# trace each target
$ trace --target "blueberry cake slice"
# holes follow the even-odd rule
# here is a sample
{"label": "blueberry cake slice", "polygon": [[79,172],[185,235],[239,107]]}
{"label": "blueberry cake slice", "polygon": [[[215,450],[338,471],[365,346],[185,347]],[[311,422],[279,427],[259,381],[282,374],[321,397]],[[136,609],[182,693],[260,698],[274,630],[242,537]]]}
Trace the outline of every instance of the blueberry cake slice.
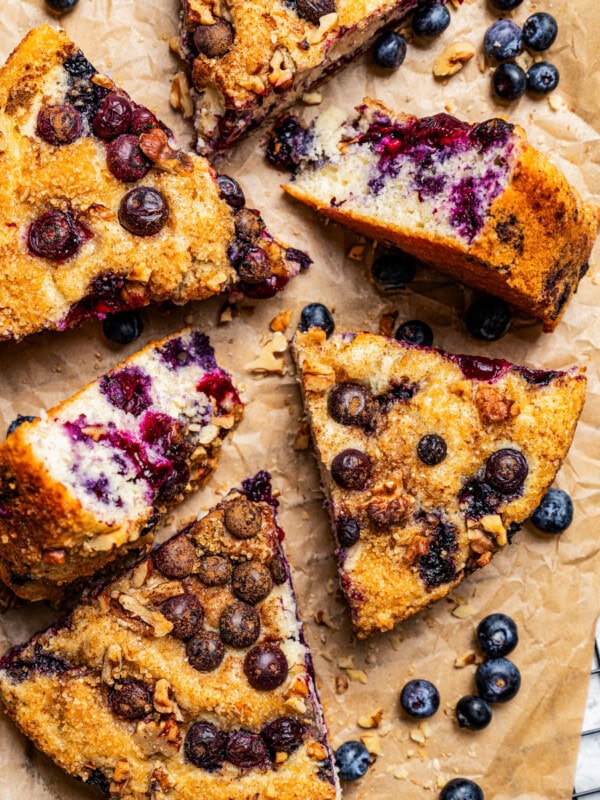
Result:
{"label": "blueberry cake slice", "polygon": [[524,130],[498,118],[471,125],[444,113],[421,118],[391,111],[380,103],[366,99],[355,119],[349,120],[337,109],[324,113],[311,128],[304,128],[294,116],[280,120],[268,145],[268,156],[273,163],[295,171],[294,179],[283,189],[295,198],[365,236],[398,246],[456,279],[497,296],[539,320],[548,332],[554,329],[585,270],[598,228],[597,210],[586,204],[558,170],[528,143]]}
{"label": "blueberry cake slice", "polygon": [[353,625],[359,638],[388,629],[448,594],[469,573],[488,564],[493,554],[509,544],[552,483],[569,448],[584,401],[586,382],[584,370],[574,367],[566,371],[540,371],[482,357],[452,354],[430,348],[410,345],[368,333],[335,333],[327,340],[324,331],[314,328],[296,335],[294,348],[305,405],[334,528],[342,589],[351,608]]}
{"label": "blueberry cake slice", "polygon": [[88,317],[102,317],[111,312],[166,301],[182,304],[235,288],[251,297],[270,297],[282,288],[291,276],[310,263],[306,255],[292,248],[286,249],[270,236],[258,212],[247,208],[241,187],[230,177],[216,174],[207,161],[179,150],[169,129],[144,106],[137,104],[109,78],[98,73],[63,32],[45,26],[30,32],[0,71],[0,135],[2,142],[3,179],[0,185],[0,207],[4,221],[0,233],[0,338],[18,338],[41,330],[70,328]]}
{"label": "blueberry cake slice", "polygon": [[0,578],[20,597],[39,599],[60,595],[62,585],[93,573],[129,549],[151,544],[151,532],[163,513],[204,482],[215,469],[222,440],[241,418],[243,407],[229,375],[218,366],[207,337],[198,330],[188,329],[150,345],[35,421],[21,423],[0,447]]}
{"label": "blueberry cake slice", "polygon": [[109,797],[124,800],[333,800],[340,797],[308,647],[298,615],[289,571],[280,542],[283,535],[276,522],[268,472],[248,480],[199,521],[193,523],[116,580],[93,589],[68,618],[6,654],[0,663],[0,695],[6,711],[26,736],[70,774],[103,790]]}
{"label": "blueberry cake slice", "polygon": [[406,14],[415,9],[423,0],[261,0],[231,0],[215,3],[210,0],[183,0],[179,51],[186,64],[192,98],[195,106],[195,124],[198,152],[207,155],[225,151],[244,135],[274,114],[280,112],[368,48],[380,30],[398,24]]}

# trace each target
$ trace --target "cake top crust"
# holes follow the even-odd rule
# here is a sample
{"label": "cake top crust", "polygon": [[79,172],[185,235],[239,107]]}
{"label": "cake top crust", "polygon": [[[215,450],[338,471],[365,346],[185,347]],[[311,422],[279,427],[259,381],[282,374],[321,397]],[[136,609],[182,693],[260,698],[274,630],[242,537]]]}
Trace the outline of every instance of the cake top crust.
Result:
{"label": "cake top crust", "polygon": [[[126,573],[107,584],[94,586],[69,618],[8,653],[0,664],[0,693],[9,714],[36,745],[69,772],[119,798],[185,800],[200,796],[209,800],[246,800],[254,796],[319,800],[339,797],[328,741],[314,682],[309,651],[304,640],[274,512],[268,473],[259,473],[198,521],[191,524]],[[69,703],[56,702],[68,693]]]}
{"label": "cake top crust", "polygon": [[584,401],[586,381],[583,369],[542,371],[487,358],[452,354],[430,348],[413,346],[370,333],[336,332],[329,337],[315,328],[295,335],[294,348],[307,413],[329,503],[337,546],[342,589],[350,605],[353,623],[359,637],[390,628],[450,592],[468,573],[487,564],[494,553],[508,545],[524,521],[531,515],[550,486],[569,448]]}

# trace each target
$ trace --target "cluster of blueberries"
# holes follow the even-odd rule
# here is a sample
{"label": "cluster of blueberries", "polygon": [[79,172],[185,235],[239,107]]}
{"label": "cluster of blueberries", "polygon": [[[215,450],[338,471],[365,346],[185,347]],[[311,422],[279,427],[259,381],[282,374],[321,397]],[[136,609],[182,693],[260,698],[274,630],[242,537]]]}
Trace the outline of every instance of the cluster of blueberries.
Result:
{"label": "cluster of blueberries", "polygon": [[[451,18],[448,9],[440,2],[432,2],[417,9],[413,15],[411,22],[412,32],[421,40],[431,40],[442,34],[450,24]],[[395,70],[404,62],[407,50],[407,44],[405,38],[400,34],[394,31],[389,31],[382,34],[375,43],[373,51],[373,60],[376,66],[386,70]]]}
{"label": "cluster of blueberries", "polygon": [[[512,61],[521,53],[524,47],[534,53],[546,51],[556,40],[558,28],[555,18],[547,12],[537,12],[528,17],[522,28],[512,20],[503,18],[494,23],[486,32],[484,38],[484,50],[488,58],[499,65],[494,72],[492,81],[495,94],[501,99],[511,101],[518,99],[528,90],[536,95],[544,95],[554,90],[559,82],[559,71],[554,65],[546,61],[535,62],[526,72]],[[490,0],[491,4],[500,11],[510,11],[518,7],[524,0]]]}
{"label": "cluster of blueberries", "polygon": [[[511,61],[521,53],[524,47],[533,52],[543,52],[553,44],[558,32],[558,26],[553,16],[543,11],[529,16],[522,29],[510,19],[501,19],[493,24],[487,31],[484,38],[484,51],[493,62],[499,64],[493,75],[493,89],[498,98],[505,100],[515,100],[522,96],[526,90],[536,94],[547,94],[557,87],[559,80],[559,70],[552,64],[545,61],[534,63],[527,72]],[[433,0],[417,9],[411,20],[412,31],[419,40],[430,40],[442,34],[450,24],[450,13],[441,0]],[[373,49],[373,60],[376,66],[386,70],[395,70],[404,62],[407,50],[406,38],[394,31],[388,31],[380,36]],[[500,11],[512,11],[520,5],[524,0],[490,0],[491,6]]]}
{"label": "cluster of blueberries", "polygon": [[[521,683],[521,678],[518,668],[505,657],[514,650],[518,642],[517,626],[511,618],[501,613],[495,613],[486,617],[480,622],[476,633],[479,646],[488,659],[477,667],[475,678],[478,695],[465,695],[457,702],[456,713],[459,726],[471,730],[482,730],[491,722],[492,716],[491,704],[508,702],[518,693]],[[440,704],[440,694],[432,682],[422,679],[415,679],[408,682],[402,690],[400,697],[401,708],[412,718],[421,720],[431,717],[438,711]],[[357,780],[365,774],[370,764],[370,755],[362,743],[352,741],[342,744],[336,752],[336,764],[343,780]],[[455,778],[444,785],[438,800],[484,800],[484,793],[477,784],[467,778]]]}

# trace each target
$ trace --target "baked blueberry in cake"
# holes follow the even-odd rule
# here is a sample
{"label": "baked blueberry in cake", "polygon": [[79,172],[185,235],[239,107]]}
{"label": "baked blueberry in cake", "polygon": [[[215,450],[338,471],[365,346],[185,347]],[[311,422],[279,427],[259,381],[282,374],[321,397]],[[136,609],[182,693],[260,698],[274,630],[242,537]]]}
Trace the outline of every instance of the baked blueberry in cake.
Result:
{"label": "baked blueberry in cake", "polygon": [[230,177],[217,174],[204,159],[184,153],[178,147],[170,130],[145,107],[136,103],[108,77],[99,73],[63,32],[45,26],[30,32],[0,71],[0,125],[2,169],[0,208],[4,222],[0,231],[0,339],[18,338],[45,329],[66,329],[86,319],[167,300],[179,305],[235,288],[252,298],[272,297],[292,276],[311,262],[303,252],[278,244],[266,229],[258,212],[246,207],[242,188]]}
{"label": "baked blueberry in cake", "polygon": [[277,523],[268,472],[247,481],[211,511],[112,582],[95,587],[67,619],[6,654],[0,663],[0,697],[7,713],[32,742],[70,774],[122,800],[333,800],[340,797],[329,741],[314,680],[311,657],[298,615],[290,574],[281,545],[283,534]]}
{"label": "baked blueberry in cake", "polygon": [[470,573],[488,564],[493,554],[509,545],[514,535],[540,504],[568,451],[584,401],[586,380],[583,369],[543,371],[483,357],[453,354],[368,333],[335,332],[327,339],[324,331],[314,328],[295,336],[294,349],[303,396],[334,531],[342,589],[349,604],[356,633],[360,637],[388,629],[446,595]]}
{"label": "baked blueberry in cake", "polygon": [[501,298],[542,322],[546,331],[554,330],[584,272],[598,230],[597,210],[586,204],[557,168],[529,144],[523,129],[497,118],[471,125],[444,113],[422,118],[391,111],[379,102],[367,99],[358,110],[358,116],[350,120],[338,109],[327,111],[308,129],[290,115],[279,122],[268,145],[268,158],[276,165],[296,172],[291,182],[283,187],[290,195],[327,216],[368,237],[394,245],[467,284]]}
{"label": "baked blueberry in cake", "polygon": [[226,151],[241,137],[267,119],[280,112],[368,48],[381,30],[398,24],[406,14],[423,4],[423,0],[277,0],[232,0],[214,3],[207,0],[183,0],[179,50],[186,64],[195,110],[194,118],[198,152],[205,155]]}
{"label": "baked blueberry in cake", "polygon": [[19,425],[0,446],[0,577],[17,595],[33,600],[60,596],[66,583],[90,575],[131,548],[149,547],[153,530],[163,513],[208,479],[216,466],[221,443],[241,418],[244,409],[230,376],[218,365],[206,335],[196,329],[187,329],[150,345],[39,418]]}

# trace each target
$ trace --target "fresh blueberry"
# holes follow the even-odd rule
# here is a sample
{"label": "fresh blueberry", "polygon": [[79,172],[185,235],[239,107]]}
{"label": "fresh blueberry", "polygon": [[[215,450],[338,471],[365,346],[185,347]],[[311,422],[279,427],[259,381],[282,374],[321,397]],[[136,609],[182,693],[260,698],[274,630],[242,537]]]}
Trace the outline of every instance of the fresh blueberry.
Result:
{"label": "fresh blueberry", "polygon": [[521,681],[521,675],[515,664],[504,658],[494,658],[486,661],[478,666],[475,676],[475,680],[479,696],[489,703],[504,703],[514,698],[520,689]]}
{"label": "fresh blueberry", "polygon": [[524,455],[519,451],[512,448],[503,448],[491,454],[486,463],[485,479],[492,488],[504,495],[509,495],[519,491],[522,487],[528,474],[528,464]]}
{"label": "fresh blueberry", "polygon": [[482,651],[488,656],[494,658],[506,656],[514,650],[518,643],[518,633],[516,623],[508,616],[501,613],[497,613],[486,616],[480,623],[477,628],[477,638]]}
{"label": "fresh blueberry", "polygon": [[360,741],[347,741],[340,746],[335,752],[335,761],[338,773],[341,780],[348,781],[354,781],[358,780],[364,776],[368,770],[371,762],[370,755],[366,747]]}
{"label": "fresh blueberry", "polygon": [[329,393],[327,405],[330,416],[337,422],[346,426],[365,427],[369,425],[375,412],[375,405],[372,394],[368,388],[356,383],[338,383]]}
{"label": "fresh blueberry", "polygon": [[560,78],[559,70],[552,64],[548,62],[539,62],[532,65],[529,69],[526,75],[527,81],[527,87],[529,91],[540,94],[545,94],[554,90],[558,85]]}
{"label": "fresh blueberry", "polygon": [[558,30],[557,22],[553,16],[544,12],[539,12],[530,16],[525,22],[523,26],[523,42],[528,49],[535,51],[543,51],[548,49],[554,42],[557,36]]}
{"label": "fresh blueberry", "polygon": [[35,255],[56,261],[62,261],[76,254],[80,248],[83,241],[81,231],[71,213],[58,210],[54,210],[45,213],[32,222],[28,232],[28,244],[30,249]]}
{"label": "fresh blueberry", "polygon": [[505,100],[512,101],[522,97],[526,90],[527,86],[527,80],[526,75],[523,69],[517,65],[512,63],[503,63],[495,70],[492,80],[494,92],[498,98]]}
{"label": "fresh blueberry", "polygon": [[245,203],[245,195],[239,183],[233,178],[225,174],[217,175],[217,182],[221,196],[230,206],[236,209],[242,208]]}
{"label": "fresh blueberry", "polygon": [[211,723],[202,721],[193,723],[190,727],[186,736],[184,747],[186,759],[196,766],[204,768],[213,768],[223,761],[226,738],[225,734]]}
{"label": "fresh blueberry", "polygon": [[103,332],[105,337],[112,342],[123,345],[128,344],[136,339],[142,334],[144,327],[140,314],[136,311],[121,311],[107,316],[103,322]]}
{"label": "fresh blueberry", "polygon": [[490,5],[494,8],[501,11],[508,11],[513,10],[519,6],[524,0],[490,0]]}
{"label": "fresh blueberry", "polygon": [[404,61],[406,56],[407,46],[404,37],[393,31],[388,31],[380,36],[375,45],[373,51],[373,60],[376,66],[386,70],[396,70]]}
{"label": "fresh blueberry", "polygon": [[440,696],[438,690],[431,682],[421,679],[415,679],[408,682],[402,690],[400,697],[400,703],[402,708],[411,716],[415,718],[422,719],[430,717],[435,714],[439,707],[440,703]]}
{"label": "fresh blueberry", "polygon": [[284,683],[288,676],[289,670],[288,662],[282,649],[276,644],[267,642],[254,646],[246,655],[243,666],[244,672],[251,686],[260,691],[272,691]]}
{"label": "fresh blueberry", "polygon": [[381,286],[384,290],[393,290],[403,288],[414,279],[417,269],[418,261],[412,256],[399,250],[395,250],[379,257],[373,262],[372,269],[372,276],[375,282]]}
{"label": "fresh blueberry", "polygon": [[68,12],[74,9],[78,5],[79,0],[46,0],[46,4],[51,12],[58,14],[63,14]]}
{"label": "fresh blueberry", "polygon": [[571,498],[565,491],[551,487],[542,499],[540,504],[531,517],[532,522],[541,532],[554,534],[561,533],[571,525],[573,518],[573,504]]}
{"label": "fresh blueberry", "polygon": [[431,39],[437,37],[443,33],[449,25],[451,20],[450,14],[447,8],[439,2],[432,2],[416,10],[412,19],[412,29],[417,36],[426,39]]}
{"label": "fresh blueberry", "polygon": [[475,300],[467,310],[465,319],[468,331],[474,338],[486,341],[496,341],[506,334],[511,324],[512,316],[509,308],[504,300],[488,295]]}
{"label": "fresh blueberry", "polygon": [[130,183],[140,181],[151,170],[151,163],[144,154],[140,146],[138,136],[131,134],[123,134],[111,141],[107,146],[107,166],[114,177],[123,182]]}
{"label": "fresh blueberry", "polygon": [[34,416],[18,415],[16,419],[11,422],[8,427],[6,435],[7,437],[11,435],[16,429],[26,422],[33,422],[38,418]]}
{"label": "fresh blueberry", "polygon": [[118,136],[128,132],[132,119],[132,106],[128,99],[115,93],[111,93],[106,96],[92,122],[92,126],[97,136],[104,140],[110,141]]}
{"label": "fresh blueberry", "polygon": [[432,466],[439,464],[445,459],[447,452],[447,446],[445,440],[440,436],[436,434],[427,434],[420,439],[417,446],[417,453],[421,461],[426,464]]}
{"label": "fresh blueberry", "polygon": [[225,750],[226,757],[232,764],[243,769],[251,769],[266,763],[269,757],[266,744],[260,736],[244,730],[238,731],[230,731],[228,735]]}
{"label": "fresh blueberry", "polygon": [[411,345],[415,345],[428,347],[432,345],[433,341],[433,332],[428,324],[420,320],[411,320],[401,324],[396,331],[394,335],[397,340],[406,342]]}
{"label": "fresh blueberry", "polygon": [[485,800],[483,792],[477,784],[465,778],[455,778],[448,782],[443,788],[439,796],[439,800]]}
{"label": "fresh blueberry", "polygon": [[372,466],[369,456],[360,450],[354,448],[350,448],[342,451],[333,458],[331,465],[331,474],[336,483],[346,489],[355,490],[364,490],[370,477]]}
{"label": "fresh blueberry", "polygon": [[310,303],[302,309],[300,322],[298,326],[301,331],[306,332],[312,327],[317,327],[323,329],[329,338],[334,329],[335,325],[333,317],[330,311],[322,303]]}
{"label": "fresh blueberry", "polygon": [[340,546],[347,548],[352,546],[357,543],[360,537],[360,525],[358,521],[350,517],[341,516],[337,523],[337,535]]}
{"label": "fresh blueberry", "polygon": [[523,35],[519,26],[511,20],[507,19],[501,19],[491,25],[484,35],[484,50],[488,57],[495,61],[500,62],[515,58],[521,52],[523,44]]}
{"label": "fresh blueberry", "polygon": [[72,143],[82,135],[83,131],[82,117],[78,110],[67,104],[43,106],[38,114],[36,132],[40,137],[52,145],[59,146]]}
{"label": "fresh blueberry", "polygon": [[302,742],[304,734],[304,726],[300,720],[294,717],[284,717],[277,718],[263,727],[261,734],[263,738],[273,753],[282,752],[290,754],[296,750]]}
{"label": "fresh blueberry", "polygon": [[492,716],[492,711],[488,702],[474,695],[468,695],[461,698],[456,705],[456,714],[459,727],[471,730],[482,730],[491,722]]}
{"label": "fresh blueberry", "polygon": [[169,206],[167,200],[161,192],[153,187],[138,186],[129,191],[122,199],[118,211],[118,218],[121,225],[127,230],[134,235],[142,237],[153,235],[159,232],[165,224],[169,216]]}

